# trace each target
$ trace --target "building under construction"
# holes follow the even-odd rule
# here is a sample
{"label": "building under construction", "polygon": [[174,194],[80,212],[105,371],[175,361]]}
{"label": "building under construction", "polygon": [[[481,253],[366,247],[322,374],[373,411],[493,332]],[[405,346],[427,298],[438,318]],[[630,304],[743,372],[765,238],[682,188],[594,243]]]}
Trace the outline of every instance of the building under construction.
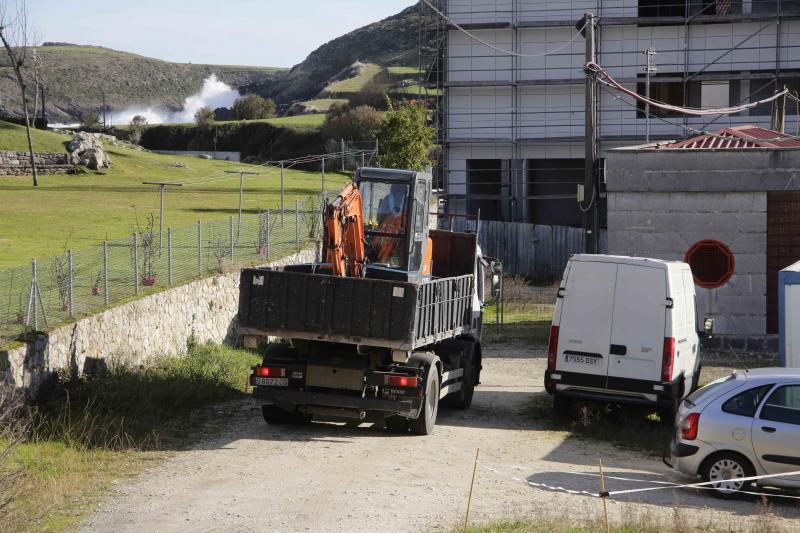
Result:
{"label": "building under construction", "polygon": [[[800,88],[800,0],[422,0],[421,5],[421,83],[430,98],[437,100],[435,120],[441,149],[437,167],[448,214],[473,215],[480,210],[481,218],[569,226],[583,226],[585,217],[576,199],[577,185],[584,183],[585,137],[585,23],[580,22],[586,12],[594,13],[597,23],[596,62],[625,87],[655,100],[683,107],[718,108],[763,100],[786,86],[795,96]],[[599,159],[601,225],[605,223],[603,160],[608,149],[650,141],[681,139],[719,128],[747,124],[782,129],[795,135],[800,113],[794,100],[784,98],[732,115],[698,117],[651,107],[605,85],[597,85],[596,147]]]}

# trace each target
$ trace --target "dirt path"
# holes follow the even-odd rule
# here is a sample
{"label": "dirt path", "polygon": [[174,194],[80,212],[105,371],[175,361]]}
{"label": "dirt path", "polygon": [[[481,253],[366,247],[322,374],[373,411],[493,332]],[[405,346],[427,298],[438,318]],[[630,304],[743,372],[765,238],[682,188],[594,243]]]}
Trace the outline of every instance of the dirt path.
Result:
{"label": "dirt path", "polygon": [[[448,530],[463,522],[475,450],[480,447],[481,462],[477,471],[470,522],[541,516],[571,524],[602,517],[602,502],[596,498],[547,490],[529,485],[526,481],[578,490],[597,491],[596,460],[602,456],[608,476],[647,480],[691,482],[672,472],[655,457],[618,449],[601,442],[571,437],[569,433],[546,431],[522,411],[530,396],[544,393],[540,386],[545,363],[540,352],[502,346],[493,348],[484,360],[483,384],[476,391],[472,408],[465,412],[441,409],[435,434],[429,437],[397,436],[370,427],[348,428],[327,423],[294,428],[264,425],[256,405],[244,401],[228,421],[223,434],[148,471],[110,496],[103,508],[82,525],[85,531],[336,531],[397,531]],[[758,530],[765,526],[756,501],[725,502],[697,492],[665,490],[638,494],[608,504],[611,517],[669,524],[676,520],[728,530]],[[796,520],[770,519],[772,526],[789,530],[797,524],[798,508],[775,502],[777,512]],[[611,490],[644,486],[641,482],[609,479],[607,487]]]}

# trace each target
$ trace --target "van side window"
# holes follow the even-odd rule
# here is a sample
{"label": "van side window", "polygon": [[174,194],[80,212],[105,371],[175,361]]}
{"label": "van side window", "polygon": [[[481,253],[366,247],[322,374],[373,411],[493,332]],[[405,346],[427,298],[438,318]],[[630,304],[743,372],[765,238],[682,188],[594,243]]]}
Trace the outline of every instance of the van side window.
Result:
{"label": "van side window", "polygon": [[745,391],[727,400],[722,406],[722,410],[727,413],[749,417],[753,417],[755,414],[759,405],[773,385],[770,384]]}
{"label": "van side window", "polygon": [[800,385],[781,386],[769,397],[761,411],[760,419],[781,422],[789,424],[800,425]]}

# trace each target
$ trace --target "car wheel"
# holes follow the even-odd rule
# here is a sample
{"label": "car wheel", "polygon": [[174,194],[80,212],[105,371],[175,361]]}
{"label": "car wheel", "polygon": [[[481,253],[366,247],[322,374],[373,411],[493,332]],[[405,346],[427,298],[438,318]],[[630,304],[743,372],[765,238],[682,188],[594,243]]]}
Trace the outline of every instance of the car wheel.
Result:
{"label": "car wheel", "polygon": [[741,481],[741,479],[753,476],[755,471],[749,461],[739,454],[726,452],[713,455],[706,460],[701,467],[701,476],[704,482],[716,482],[709,486],[715,496],[726,498],[736,497],[740,491],[747,490],[751,485],[752,481]]}

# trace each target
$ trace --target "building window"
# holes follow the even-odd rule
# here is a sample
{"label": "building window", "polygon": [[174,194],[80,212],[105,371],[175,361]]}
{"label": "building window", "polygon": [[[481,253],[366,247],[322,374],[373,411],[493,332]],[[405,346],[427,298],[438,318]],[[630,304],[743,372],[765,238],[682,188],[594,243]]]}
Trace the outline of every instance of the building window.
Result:
{"label": "building window", "polygon": [[735,262],[733,252],[724,244],[715,240],[704,240],[696,243],[686,252],[685,261],[690,265],[696,286],[709,289],[719,288],[729,281],[734,272]]}
{"label": "building window", "polygon": [[480,209],[481,220],[502,220],[502,211],[501,206],[504,162],[499,159],[471,159],[466,161],[467,171],[468,215],[476,215]]}
{"label": "building window", "polygon": [[584,183],[584,159],[552,159],[531,159],[527,161],[527,187],[528,209],[530,222],[537,224],[565,226],[581,226],[583,222],[583,216],[577,204],[577,185]]}
{"label": "building window", "polygon": [[[750,81],[750,102],[755,102],[770,97],[778,88],[782,89],[785,85],[793,94],[797,95],[800,90],[800,75],[793,74],[798,77],[786,77],[782,78],[776,83],[774,79],[754,79]],[[773,103],[765,103],[750,109],[749,114],[752,116],[771,116]],[[789,100],[787,100],[786,113],[790,115],[797,114],[797,107]]]}
{"label": "building window", "polygon": [[730,82],[726,81],[703,81],[701,84],[701,107],[705,109],[718,109],[730,106]]}
{"label": "building window", "polygon": [[741,13],[741,8],[742,0],[639,0],[638,7],[638,17],[678,17],[704,15],[722,15],[734,13]]}

